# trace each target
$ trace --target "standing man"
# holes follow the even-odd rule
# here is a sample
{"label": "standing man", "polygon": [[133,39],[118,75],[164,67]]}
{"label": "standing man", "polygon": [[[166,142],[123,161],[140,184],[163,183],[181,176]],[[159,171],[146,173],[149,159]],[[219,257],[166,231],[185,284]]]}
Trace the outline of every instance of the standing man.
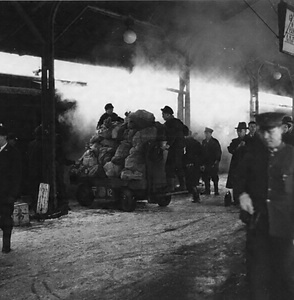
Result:
{"label": "standing man", "polygon": [[13,225],[13,221],[12,216],[14,208],[14,203],[20,189],[21,181],[21,162],[20,155],[18,151],[15,147],[8,144],[7,139],[8,133],[4,126],[0,126],[0,192],[0,227],[3,231],[2,248],[2,253],[9,253],[11,250],[11,237]]}
{"label": "standing man", "polygon": [[103,124],[106,119],[110,118],[112,122],[117,122],[115,121],[123,122],[124,120],[115,113],[113,111],[114,108],[112,104],[111,103],[107,103],[104,108],[105,109],[105,113],[101,116],[97,124],[96,129],[97,129]]}
{"label": "standing man", "polygon": [[283,140],[286,144],[290,144],[290,145],[294,146],[294,142],[293,127],[293,120],[291,116],[284,116],[283,120],[282,121],[284,127]]}
{"label": "standing man", "polygon": [[228,176],[226,184],[226,188],[231,189],[233,189],[233,204],[235,205],[239,204],[239,199],[235,196],[234,189],[236,178],[236,174],[237,168],[239,164],[243,158],[246,152],[245,139],[247,127],[246,122],[239,122],[238,126],[236,128],[238,137],[232,140],[230,144],[227,148],[229,153],[233,155],[232,156],[229,169]]}
{"label": "standing man", "polygon": [[184,165],[185,172],[186,184],[188,191],[192,194],[193,198],[192,203],[199,203],[200,199],[199,192],[197,188],[200,178],[200,168],[202,156],[202,148],[200,142],[193,137],[191,132],[187,126],[184,126],[185,144],[185,152],[183,157]]}
{"label": "standing man", "polygon": [[294,299],[293,261],[294,249],[293,243],[294,233],[294,148],[282,142],[283,126],[282,121],[284,114],[276,112],[269,112],[257,115],[256,120],[261,138],[264,144],[251,149],[245,155],[238,170],[238,177],[236,183],[236,191],[239,195],[241,211],[246,218],[241,219],[247,224],[247,239],[246,243],[247,265],[247,270],[252,300],[275,299],[283,300]]}
{"label": "standing man", "polygon": [[219,163],[221,159],[222,151],[218,140],[212,137],[213,129],[206,127],[204,131],[205,138],[202,142],[203,161],[203,165],[200,167],[203,172],[203,180],[205,184],[205,190],[204,194],[210,195],[210,180],[212,180],[214,185],[214,194],[219,195],[218,185],[219,179],[218,173],[219,167]]}
{"label": "standing man", "polygon": [[180,186],[180,190],[186,190],[185,175],[183,164],[183,157],[185,144],[184,131],[184,124],[178,119],[174,117],[174,113],[171,107],[167,106],[161,109],[162,113],[162,116],[165,121],[165,132],[167,143],[165,148],[168,152],[165,168],[168,187],[169,191],[173,191],[175,186],[175,176],[177,175],[179,182]]}

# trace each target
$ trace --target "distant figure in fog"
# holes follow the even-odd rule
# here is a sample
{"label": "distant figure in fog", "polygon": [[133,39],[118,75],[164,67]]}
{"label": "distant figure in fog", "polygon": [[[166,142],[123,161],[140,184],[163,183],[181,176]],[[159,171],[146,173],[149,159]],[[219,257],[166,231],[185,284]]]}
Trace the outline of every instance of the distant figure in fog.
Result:
{"label": "distant figure in fog", "polygon": [[184,127],[185,143],[185,149],[183,159],[185,173],[186,179],[186,184],[188,191],[192,194],[193,198],[192,202],[195,203],[200,202],[199,192],[197,188],[201,176],[200,169],[201,162],[202,156],[202,150],[201,143],[194,139],[191,132],[187,126]]}
{"label": "distant figure in fog", "polygon": [[263,147],[254,147],[248,150],[238,168],[236,184],[236,194],[240,195],[241,219],[247,225],[246,246],[247,274],[251,295],[250,300],[285,300],[294,299],[294,275],[293,271],[294,255],[293,239],[294,235],[294,147],[286,144],[282,141],[283,128],[282,119],[284,114],[276,112],[268,112],[256,116],[259,134],[263,142]]}
{"label": "distant figure in fog", "polygon": [[219,163],[221,159],[222,152],[221,147],[218,140],[212,137],[213,129],[206,127],[204,131],[205,138],[202,142],[202,149],[203,157],[201,169],[203,173],[203,179],[205,186],[205,190],[204,194],[210,195],[211,191],[210,186],[210,182],[212,179],[214,186],[214,194],[219,196],[219,191],[218,186],[219,178],[218,174],[219,168]]}
{"label": "distant figure in fog", "polygon": [[290,145],[294,146],[294,142],[293,125],[293,120],[291,116],[285,116],[282,121],[284,130],[283,136],[283,140],[286,144],[290,144]]}
{"label": "distant figure in fog", "polygon": [[104,108],[105,108],[105,112],[100,118],[97,124],[96,129],[97,129],[103,124],[106,119],[111,118],[112,123],[113,122],[120,121],[118,122],[123,122],[124,120],[115,113],[113,111],[114,108],[112,104],[111,103],[107,103],[109,104],[106,104]]}
{"label": "distant figure in fog", "polygon": [[236,178],[236,174],[237,168],[239,164],[243,158],[246,152],[246,147],[245,140],[247,128],[246,122],[239,122],[238,126],[235,128],[237,132],[238,137],[233,139],[232,140],[230,144],[227,148],[229,153],[232,154],[228,175],[226,186],[226,188],[231,189],[233,189],[233,204],[237,205],[239,202],[238,198],[234,193],[234,189]]}
{"label": "distant figure in fog", "polygon": [[9,253],[11,250],[11,237],[13,226],[13,221],[12,216],[14,208],[14,202],[15,202],[19,192],[21,183],[21,161],[20,154],[16,148],[7,143],[7,137],[8,133],[4,126],[0,126],[0,193],[0,227],[3,231],[2,246],[2,253]]}

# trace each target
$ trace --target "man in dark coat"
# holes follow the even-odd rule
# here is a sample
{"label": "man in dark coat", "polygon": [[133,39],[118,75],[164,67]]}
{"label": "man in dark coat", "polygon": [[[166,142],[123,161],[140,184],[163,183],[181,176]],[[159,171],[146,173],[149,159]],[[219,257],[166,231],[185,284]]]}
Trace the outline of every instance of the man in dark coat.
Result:
{"label": "man in dark coat", "polygon": [[287,144],[294,146],[294,142],[293,125],[293,120],[291,116],[284,116],[283,121],[282,119],[284,130],[283,137],[283,141]]}
{"label": "man in dark coat", "polygon": [[110,118],[112,122],[117,122],[115,121],[121,122],[125,121],[115,113],[113,111],[114,108],[112,104],[111,103],[107,103],[109,104],[106,104],[104,108],[105,108],[105,112],[100,118],[97,124],[96,129],[97,129],[103,124],[106,119]]}
{"label": "man in dark coat", "polygon": [[226,188],[233,189],[233,204],[237,205],[239,201],[238,199],[239,198],[234,195],[234,188],[236,177],[236,171],[239,163],[240,163],[244,156],[246,152],[245,138],[247,127],[246,122],[239,122],[238,126],[236,128],[238,137],[232,140],[230,144],[227,148],[229,153],[232,154],[228,175],[226,186]]}
{"label": "man in dark coat", "polygon": [[250,149],[245,155],[239,166],[235,189],[240,196],[241,218],[247,225],[247,239],[246,243],[247,265],[247,271],[252,300],[273,299],[283,300],[294,299],[293,262],[294,248],[293,244],[294,232],[294,147],[286,144],[282,140],[283,127],[282,122],[283,114],[276,112],[262,113],[256,116],[256,121],[259,128],[259,133],[264,143]]}
{"label": "man in dark coat", "polygon": [[179,119],[175,118],[173,110],[169,106],[165,106],[165,107],[161,109],[162,113],[162,116],[165,121],[165,132],[167,143],[165,148],[168,152],[165,168],[168,187],[169,191],[173,191],[175,184],[175,176],[177,175],[179,182],[180,186],[180,190],[186,190],[185,175],[183,164],[183,157],[185,144],[184,131],[184,125]]}
{"label": "man in dark coat", "polygon": [[16,148],[12,146],[7,143],[7,132],[4,126],[0,126],[0,192],[0,227],[3,232],[3,236],[2,243],[3,241],[2,252],[5,253],[9,253],[11,250],[11,236],[13,225],[13,221],[12,216],[14,208],[14,203],[20,189],[21,181],[21,163],[20,154]]}
{"label": "man in dark coat", "polygon": [[185,143],[185,152],[183,158],[184,167],[185,171],[186,184],[188,191],[192,194],[193,198],[192,203],[196,203],[200,202],[199,192],[197,188],[201,176],[200,169],[201,162],[202,156],[202,150],[201,143],[194,138],[193,137],[187,126],[184,127]]}
{"label": "man in dark coat", "polygon": [[202,177],[205,184],[205,190],[204,194],[209,195],[211,191],[210,190],[210,180],[212,180],[214,185],[214,191],[215,195],[219,195],[218,185],[219,179],[218,173],[219,167],[219,163],[221,159],[222,152],[221,147],[218,140],[212,137],[213,129],[206,127],[204,132],[205,134],[205,138],[202,142],[203,163],[201,167],[203,173]]}

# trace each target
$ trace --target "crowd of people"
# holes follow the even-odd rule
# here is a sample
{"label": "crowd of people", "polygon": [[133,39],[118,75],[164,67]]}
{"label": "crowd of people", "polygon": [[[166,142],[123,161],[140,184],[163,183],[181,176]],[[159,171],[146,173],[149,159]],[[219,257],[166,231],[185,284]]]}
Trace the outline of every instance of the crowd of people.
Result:
{"label": "crowd of people", "polygon": [[[239,122],[236,128],[237,137],[233,139],[226,149],[232,155],[226,184],[226,188],[233,193],[232,199],[234,204],[240,208],[240,219],[246,224],[247,234],[246,249],[248,280],[252,299],[260,300],[267,299],[294,299],[294,278],[293,274],[294,254],[294,154],[293,121],[291,117],[279,112],[269,112],[256,115],[255,119],[248,122]],[[105,112],[99,120],[96,128],[98,132],[105,125],[112,122],[119,123],[118,131],[112,129],[111,134],[120,135],[119,130],[124,129],[122,136],[137,140],[127,150],[124,159],[130,154],[139,153],[143,148],[139,145],[151,137],[156,140],[160,131],[161,150],[167,150],[167,156],[165,166],[167,192],[188,191],[192,196],[192,202],[200,202],[199,182],[202,177],[205,188],[202,194],[211,195],[211,180],[213,184],[214,195],[219,195],[219,164],[223,153],[219,141],[213,136],[213,128],[205,127],[204,132],[205,137],[202,142],[198,141],[188,127],[184,125],[182,121],[175,117],[172,107],[166,106],[161,109],[164,124],[155,124],[153,115],[145,111],[140,111],[145,116],[152,117],[148,121],[144,119],[135,119],[139,115],[126,113],[128,123],[122,118],[113,112],[114,106],[109,102],[105,107]],[[13,227],[12,214],[15,201],[18,195],[21,181],[21,164],[19,154],[15,146],[16,136],[10,135],[4,127],[0,125],[0,163],[1,167],[0,194],[0,227],[3,232],[3,241],[2,252],[6,253],[10,252],[11,231]],[[29,145],[29,159],[31,166],[29,176],[31,184],[30,189],[33,197],[36,201],[42,171],[41,164],[42,145],[41,140],[41,127],[35,130],[35,140]],[[57,158],[58,174],[63,175],[62,166],[68,162],[57,146]],[[57,179],[58,190],[61,199],[65,199],[63,181]],[[122,157],[111,156],[105,165],[121,162]],[[133,130],[132,122],[139,126],[141,130]],[[82,161],[91,149],[87,146],[87,150],[81,159]],[[122,139],[121,145],[125,146],[128,141]],[[68,206],[67,202],[61,204]],[[178,188],[175,181],[179,183]]]}

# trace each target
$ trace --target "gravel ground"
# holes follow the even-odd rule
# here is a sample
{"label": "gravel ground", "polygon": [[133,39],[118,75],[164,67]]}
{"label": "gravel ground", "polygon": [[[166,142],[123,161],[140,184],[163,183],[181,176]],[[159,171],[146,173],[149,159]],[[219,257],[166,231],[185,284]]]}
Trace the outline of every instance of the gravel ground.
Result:
{"label": "gravel ground", "polygon": [[70,213],[57,219],[41,222],[33,221],[29,227],[15,227],[12,239],[13,251],[9,254],[0,254],[0,299],[26,299],[103,300],[128,299],[145,300],[226,299],[231,300],[246,299],[246,291],[244,263],[244,248],[245,234],[244,227],[238,219],[238,207],[224,207],[223,202],[225,177],[222,176],[220,184],[221,196],[202,196],[202,203],[193,204],[189,195],[173,197],[169,207],[160,207],[154,204],[140,203],[135,211],[131,213],[122,212],[116,209],[101,209],[98,202],[96,208],[89,209],[81,207],[72,199]]}

